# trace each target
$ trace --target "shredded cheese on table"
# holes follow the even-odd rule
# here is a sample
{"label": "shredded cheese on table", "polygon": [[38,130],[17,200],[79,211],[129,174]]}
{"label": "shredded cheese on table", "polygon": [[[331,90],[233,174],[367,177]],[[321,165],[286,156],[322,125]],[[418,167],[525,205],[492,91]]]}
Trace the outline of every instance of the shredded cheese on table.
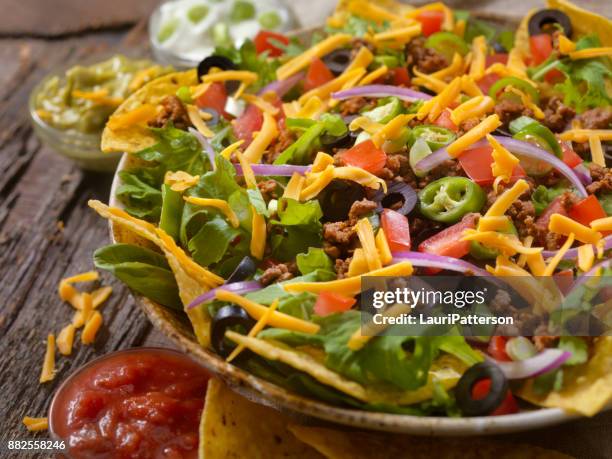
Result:
{"label": "shredded cheese on table", "polygon": [[203,198],[189,196],[185,196],[184,200],[192,204],[204,207],[212,207],[218,209],[227,219],[230,223],[233,228],[238,228],[240,224],[237,216],[226,201],[221,199]]}
{"label": "shredded cheese on table", "polygon": [[49,334],[47,338],[46,346],[46,350],[43,362],[41,373],[39,380],[40,383],[48,382],[53,380],[55,375],[55,334]]}
{"label": "shredded cheese on table", "polygon": [[26,426],[27,430],[33,432],[47,430],[48,428],[48,417],[34,417],[24,416],[22,423]]}
{"label": "shredded cheese on table", "polygon": [[89,318],[86,323],[81,336],[81,342],[84,344],[90,344],[94,342],[96,335],[100,328],[102,324],[103,320],[102,316],[99,311],[94,311]]}
{"label": "shredded cheese on table", "polygon": [[561,214],[556,213],[551,216],[548,227],[549,231],[559,234],[567,236],[574,234],[576,240],[588,244],[597,244],[602,237],[602,234],[584,225]]}
{"label": "shredded cheese on table", "polygon": [[[268,320],[268,325],[295,331],[313,334],[319,332],[320,326],[312,322],[306,321],[278,311],[272,311]],[[252,301],[244,297],[222,289],[215,291],[215,298],[220,301],[224,301],[234,303],[241,307],[253,318],[258,320],[262,318],[269,309],[268,307]]]}
{"label": "shredded cheese on table", "polygon": [[496,129],[502,124],[497,114],[492,114],[483,120],[476,126],[446,147],[448,154],[455,159],[472,145]]}
{"label": "shredded cheese on table", "polygon": [[61,354],[66,356],[71,355],[72,350],[73,346],[76,327],[71,323],[63,328],[58,335],[56,342],[58,350]]}
{"label": "shredded cheese on table", "polygon": [[277,69],[276,74],[278,80],[284,80],[310,65],[313,59],[317,57],[321,57],[350,42],[354,38],[349,34],[336,34],[328,37],[321,41],[302,53],[301,55],[295,57],[284,64]]}

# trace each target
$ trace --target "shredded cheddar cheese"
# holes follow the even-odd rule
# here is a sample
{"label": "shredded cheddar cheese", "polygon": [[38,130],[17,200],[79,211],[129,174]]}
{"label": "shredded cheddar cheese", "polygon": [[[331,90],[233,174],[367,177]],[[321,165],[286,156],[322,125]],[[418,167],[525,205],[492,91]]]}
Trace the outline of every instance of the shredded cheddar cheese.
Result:
{"label": "shredded cheddar cheese", "polygon": [[63,328],[58,335],[56,342],[58,349],[61,354],[66,356],[71,355],[74,339],[76,329],[74,325],[70,323]]}
{"label": "shredded cheddar cheese", "polygon": [[86,345],[94,342],[96,335],[100,328],[102,324],[103,320],[102,316],[99,311],[94,311],[91,316],[87,321],[81,335],[81,342]]}
{"label": "shredded cheddar cheese", "polygon": [[214,136],[214,132],[209,128],[201,117],[200,112],[196,106],[189,104],[186,105],[187,112],[189,119],[199,133],[205,137],[210,138]]}
{"label": "shredded cheddar cheese", "polygon": [[252,94],[242,94],[242,99],[256,106],[263,112],[269,113],[270,115],[275,116],[279,113],[279,108],[274,106],[263,98]]}
{"label": "shredded cheddar cheese", "polygon": [[376,246],[376,242],[372,226],[367,218],[361,218],[354,227],[360,242],[370,271],[382,268],[382,263]]}
{"label": "shredded cheddar cheese", "polygon": [[604,217],[606,218],[602,218],[594,220],[590,223],[591,228],[596,231],[612,231],[612,217]]}
{"label": "shredded cheddar cheese", "polygon": [[299,201],[302,188],[303,188],[305,180],[304,176],[296,172],[294,172],[287,185],[284,191],[283,196],[284,198],[293,199]]}
{"label": "shredded cheddar cheese", "polygon": [[362,248],[356,248],[353,254],[347,273],[348,277],[352,277],[360,275],[368,272],[368,264],[364,252]]}
{"label": "shredded cheddar cheese", "polygon": [[228,160],[230,160],[231,156],[244,142],[245,141],[241,139],[231,144],[227,147],[221,151],[220,155],[224,158]]}
{"label": "shredded cheddar cheese", "polygon": [[486,38],[482,35],[481,35],[474,38],[472,42],[472,59],[471,64],[469,70],[469,75],[476,80],[478,80],[484,76],[486,59],[487,49],[487,45]]}
{"label": "shredded cheddar cheese", "polygon": [[207,207],[212,207],[218,209],[227,219],[230,223],[233,228],[238,228],[240,224],[237,216],[225,200],[208,198],[202,198],[189,196],[185,196],[184,200],[190,203],[198,206]]}
{"label": "shredded cheddar cheese", "polygon": [[33,432],[47,430],[48,428],[48,417],[37,417],[39,418],[33,417],[25,416],[22,421],[28,431],[32,431]]}
{"label": "shredded cheddar cheese", "polygon": [[486,137],[493,150],[492,154],[493,162],[491,166],[492,174],[495,178],[493,188],[497,192],[498,185],[501,181],[505,182],[509,182],[515,167],[519,164],[520,160],[499,143],[494,137],[489,134]]}
{"label": "shredded cheddar cheese", "polygon": [[392,254],[383,228],[380,228],[377,233],[375,239],[376,243],[376,247],[378,251],[382,265],[385,266],[389,264],[392,260]]}
{"label": "shredded cheddar cheese", "polygon": [[300,200],[304,201],[312,199],[318,195],[334,178],[334,168],[332,165],[328,165],[323,172],[316,174],[314,181],[304,188],[302,190],[300,194]]}
{"label": "shredded cheddar cheese", "polygon": [[44,358],[43,364],[39,381],[41,383],[47,382],[53,380],[55,375],[55,334],[49,334],[47,338],[46,347],[46,352]]}
{"label": "shredded cheddar cheese", "polygon": [[458,126],[464,121],[470,118],[479,118],[489,112],[492,111],[495,105],[495,101],[489,96],[477,96],[469,99],[454,109],[452,111],[450,117],[454,124]]}
{"label": "shredded cheddar cheese", "polygon": [[[383,76],[387,73],[389,69],[386,65],[383,65],[369,73],[365,75],[362,79],[358,80],[359,86],[367,85],[375,81]],[[342,89],[349,89],[349,87],[344,87],[344,85]]]}
{"label": "shredded cheddar cheese", "polygon": [[589,145],[592,159],[594,163],[600,165],[598,166],[606,167],[605,158],[600,138],[596,136],[589,136]]}
{"label": "shredded cheddar cheese", "polygon": [[439,94],[449,85],[432,74],[427,74],[420,72],[416,67],[412,70],[416,76],[413,80],[413,83],[417,85],[423,86]]}
{"label": "shredded cheddar cheese", "polygon": [[558,48],[560,53],[563,54],[568,54],[576,50],[576,44],[564,35],[559,33],[558,38]]}
{"label": "shredded cheddar cheese", "polygon": [[460,54],[454,52],[453,58],[450,65],[429,75],[430,76],[439,80],[443,80],[449,77],[454,77],[461,73],[463,69],[464,64],[463,59]]}
{"label": "shredded cheddar cheese", "polygon": [[435,121],[442,111],[455,101],[455,99],[459,96],[461,84],[461,79],[458,77],[451,82],[435,97],[424,103],[418,111],[417,114],[417,118],[421,120],[428,116],[429,121]]}
{"label": "shredded cheddar cheese", "polygon": [[164,178],[164,184],[169,185],[172,190],[178,192],[182,192],[198,184],[200,177],[199,175],[193,176],[183,171],[177,171],[175,172],[167,171]]}
{"label": "shredded cheddar cheese", "polygon": [[481,243],[486,246],[498,249],[508,256],[512,256],[517,253],[530,255],[538,253],[542,251],[542,248],[528,248],[523,246],[516,236],[492,231],[482,231],[467,229],[464,233],[462,240],[467,241],[476,241]]}
{"label": "shredded cheddar cheese", "polygon": [[574,233],[570,233],[567,239],[561,248],[557,252],[549,261],[543,274],[545,276],[552,276],[563,256],[571,247],[575,239]]}
{"label": "shredded cheddar cheese", "polygon": [[154,118],[157,114],[157,110],[155,106],[145,103],[130,111],[124,113],[112,115],[107,123],[107,127],[112,130],[119,130],[128,128],[134,125],[144,124]]}
{"label": "shredded cheddar cheese", "polygon": [[[267,324],[271,316],[277,308],[279,303],[279,299],[277,297],[272,303],[267,309],[267,310],[251,329],[247,336],[250,337],[255,337]],[[230,362],[236,358],[246,347],[242,344],[237,346],[227,358],[226,361]]]}
{"label": "shredded cheddar cheese", "polygon": [[277,124],[275,118],[267,112],[263,112],[263,122],[262,127],[258,135],[253,140],[243,153],[245,160],[252,164],[259,163],[265,151],[273,140],[277,137],[278,133]]}
{"label": "shredded cheddar cheese", "polygon": [[250,246],[250,252],[252,256],[259,260],[262,259],[265,251],[266,239],[266,224],[264,216],[257,213],[256,209],[251,205],[252,219],[252,230]]}
{"label": "shredded cheddar cheese", "polygon": [[488,134],[498,128],[502,124],[497,114],[492,114],[480,122],[479,124],[447,146],[447,152],[451,157],[456,158],[464,151],[479,140],[483,138]]}
{"label": "shredded cheddar cheese", "polygon": [[565,141],[584,142],[588,141],[590,137],[597,137],[601,140],[606,141],[612,140],[612,129],[572,129],[559,134],[560,139]]}
{"label": "shredded cheddar cheese", "polygon": [[396,45],[402,45],[407,43],[415,37],[421,34],[422,27],[420,23],[416,23],[405,27],[393,29],[386,31],[377,33],[372,36],[372,41],[378,46],[383,46],[389,42],[392,42]]}
{"label": "shredded cheddar cheese", "polygon": [[478,222],[478,231],[492,231],[507,230],[510,221],[507,216],[503,215],[499,216],[493,216],[481,217]]}
{"label": "shredded cheddar cheese", "polygon": [[520,179],[510,188],[502,193],[491,206],[486,213],[485,217],[505,215],[505,213],[519,196],[529,189],[528,183],[524,180]]}
{"label": "shredded cheddar cheese", "polygon": [[602,237],[602,234],[584,225],[561,214],[556,213],[551,216],[548,227],[549,231],[559,234],[567,236],[574,234],[576,240],[588,244],[597,244]]}
{"label": "shredded cheddar cheese", "polygon": [[386,124],[372,136],[371,140],[377,148],[380,148],[385,140],[392,140],[397,138],[401,135],[402,129],[416,116],[413,114],[401,114],[396,116]]}
{"label": "shredded cheddar cheese", "polygon": [[578,247],[578,267],[584,272],[588,272],[592,267],[595,259],[595,255],[593,247],[591,244],[585,244]]}
{"label": "shredded cheddar cheese", "polygon": [[612,47],[599,47],[597,48],[589,48],[576,51],[569,52],[569,57],[574,60],[601,57],[612,57]]}
{"label": "shredded cheddar cheese", "polygon": [[334,79],[305,93],[297,101],[303,106],[312,97],[318,97],[322,100],[328,99],[333,92],[341,90],[347,82],[351,82],[355,84],[366,72],[365,68],[356,68],[348,72],[343,73]]}

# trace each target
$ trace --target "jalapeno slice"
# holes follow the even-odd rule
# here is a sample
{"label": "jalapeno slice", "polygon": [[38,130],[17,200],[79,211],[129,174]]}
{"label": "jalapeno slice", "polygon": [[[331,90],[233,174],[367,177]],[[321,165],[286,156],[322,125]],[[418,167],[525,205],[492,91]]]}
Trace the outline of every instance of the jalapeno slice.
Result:
{"label": "jalapeno slice", "polygon": [[419,192],[420,213],[424,216],[432,220],[450,224],[458,222],[466,213],[479,212],[485,203],[486,197],[485,193],[479,185],[464,177],[445,177],[431,183]]}
{"label": "jalapeno slice", "polygon": [[[498,249],[490,248],[485,246],[481,243],[477,241],[470,241],[470,255],[479,260],[486,260],[495,259],[500,253]],[[503,230],[497,231],[504,234],[509,234],[518,235],[516,228],[510,220],[508,223],[508,227]]]}
{"label": "jalapeno slice", "polygon": [[430,125],[421,125],[412,129],[409,139],[410,147],[420,138],[424,140],[433,151],[434,151],[452,142],[456,139],[456,134],[449,129],[443,127]]}
{"label": "jalapeno slice", "polygon": [[456,52],[462,56],[464,56],[469,52],[469,48],[465,41],[457,35],[452,32],[438,32],[433,34],[428,37],[425,43],[425,47],[433,49],[446,57],[449,61],[452,60],[454,53]]}
{"label": "jalapeno slice", "polygon": [[499,80],[493,84],[489,90],[489,96],[496,100],[498,99],[497,94],[507,86],[512,86],[517,89],[529,95],[529,96],[534,103],[539,103],[539,95],[536,89],[528,82],[516,77],[504,77]]}
{"label": "jalapeno slice", "polygon": [[[541,160],[516,154],[520,161],[521,166],[529,176],[537,177],[545,175],[550,172],[553,168],[549,163]],[[513,138],[534,144],[539,147],[552,152],[547,143],[544,139],[537,135],[531,134],[525,131],[521,131],[514,135]]]}
{"label": "jalapeno slice", "polygon": [[544,148],[545,148],[555,154],[558,158],[562,158],[562,149],[556,138],[550,129],[531,117],[526,116],[522,116],[510,122],[509,129],[512,134],[530,135],[535,137],[544,141]]}

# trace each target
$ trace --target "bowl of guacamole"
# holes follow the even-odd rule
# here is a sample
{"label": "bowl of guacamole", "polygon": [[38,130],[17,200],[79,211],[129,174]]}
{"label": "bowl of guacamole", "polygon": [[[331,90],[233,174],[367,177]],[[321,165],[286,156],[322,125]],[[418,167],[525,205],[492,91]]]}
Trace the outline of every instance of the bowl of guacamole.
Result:
{"label": "bowl of guacamole", "polygon": [[100,152],[100,140],[102,131],[109,117],[128,96],[148,82],[173,70],[172,67],[161,66],[147,59],[136,59],[117,54],[100,58],[94,61],[70,66],[51,73],[36,86],[30,95],[29,110],[34,129],[41,142],[63,155],[73,160],[83,169],[101,171],[112,171],[116,165],[120,155]]}

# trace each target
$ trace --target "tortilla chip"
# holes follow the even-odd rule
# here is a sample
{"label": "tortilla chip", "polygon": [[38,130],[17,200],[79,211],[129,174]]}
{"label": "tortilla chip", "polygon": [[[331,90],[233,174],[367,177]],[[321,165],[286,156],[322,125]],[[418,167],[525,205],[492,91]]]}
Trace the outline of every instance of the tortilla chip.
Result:
{"label": "tortilla chip", "polygon": [[563,12],[570,18],[574,31],[574,36],[569,38],[575,39],[581,36],[596,34],[600,39],[602,46],[612,46],[612,21],[604,17],[589,11],[583,9],[565,0],[547,0],[547,7],[557,9]]}
{"label": "tortilla chip", "polygon": [[420,437],[369,432],[331,429],[325,428],[294,425],[289,427],[290,431],[303,442],[313,447],[329,459],[368,459],[372,458],[383,459],[399,459],[403,458],[418,459],[428,459],[433,457],[443,459],[475,459],[485,458],[508,459],[566,459],[570,457],[564,454],[531,445],[499,442],[494,440],[471,438],[466,442],[466,438],[444,438]]}
{"label": "tortilla chip", "polygon": [[[172,73],[156,79],[148,83],[127,98],[110,117],[109,122],[115,118],[147,104],[158,106],[162,99],[168,95],[174,94],[182,86],[191,86],[197,84],[197,71],[193,69],[188,71]],[[158,141],[148,127],[143,125],[133,124],[124,128],[112,129],[107,125],[102,133],[101,148],[103,152],[123,152],[132,153],[153,145]]]}
{"label": "tortilla chip", "polygon": [[[179,288],[179,295],[184,305],[188,304],[198,296],[215,287],[222,284],[224,280],[194,262],[164,231],[145,221],[130,216],[123,210],[107,206],[99,201],[91,200],[87,204],[101,216],[114,222],[122,233],[132,233],[154,244],[162,250],[175,277]],[[208,347],[210,341],[209,332],[210,318],[203,308],[197,308],[186,311],[190,319],[199,342],[203,347]],[[123,239],[119,242],[128,242]]]}
{"label": "tortilla chip", "polygon": [[569,412],[579,413],[586,416],[593,416],[602,410],[606,405],[612,401],[612,337],[601,337],[596,340],[594,348],[594,354],[585,364],[573,367],[565,367],[564,372],[563,390],[540,395],[533,392],[533,381],[528,381],[518,393],[520,397],[536,405],[552,408],[560,408]]}
{"label": "tortilla chip", "polygon": [[214,378],[209,381],[200,427],[199,459],[238,458],[261,458],[316,459],[324,457],[308,445],[298,440],[288,429],[288,418],[272,408],[254,403],[237,394],[225,385],[221,380]]}
{"label": "tortilla chip", "polygon": [[412,391],[404,391],[388,385],[364,386],[357,382],[348,379],[334,371],[327,368],[322,361],[316,358],[311,354],[301,350],[296,350],[274,340],[265,340],[228,331],[226,337],[237,343],[242,345],[258,355],[270,360],[279,361],[307,374],[322,383],[363,402],[389,404],[410,405],[430,399],[433,395],[433,381],[435,380],[446,389],[454,387],[467,367],[453,356],[447,355],[435,361],[430,368],[428,383],[419,389]]}
{"label": "tortilla chip", "polygon": [[520,51],[520,56],[524,58],[531,55],[529,38],[528,25],[529,21],[531,17],[537,10],[532,8],[522,19],[515,33],[514,48]]}

